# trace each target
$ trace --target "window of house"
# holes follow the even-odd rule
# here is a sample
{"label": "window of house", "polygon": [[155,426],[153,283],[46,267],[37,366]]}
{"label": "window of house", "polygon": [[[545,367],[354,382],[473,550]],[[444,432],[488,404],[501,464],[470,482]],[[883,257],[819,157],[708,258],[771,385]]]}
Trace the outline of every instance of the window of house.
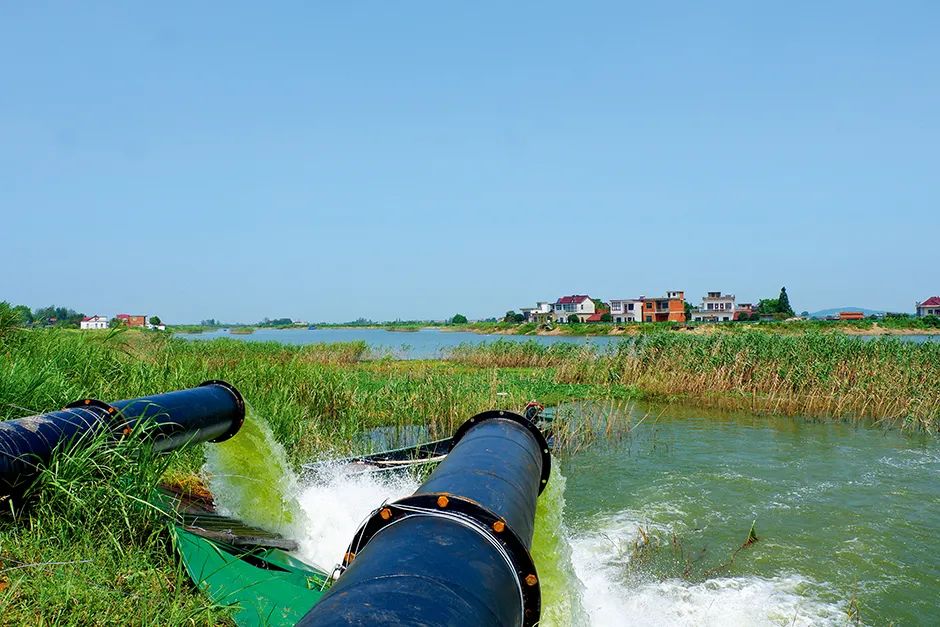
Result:
{"label": "window of house", "polygon": [[653,318],[651,318],[653,317],[648,315],[647,317],[646,315],[646,320],[647,322],[651,322]]}
{"label": "window of house", "polygon": [[631,303],[627,305],[628,310],[632,311],[634,309],[634,305],[635,304]]}

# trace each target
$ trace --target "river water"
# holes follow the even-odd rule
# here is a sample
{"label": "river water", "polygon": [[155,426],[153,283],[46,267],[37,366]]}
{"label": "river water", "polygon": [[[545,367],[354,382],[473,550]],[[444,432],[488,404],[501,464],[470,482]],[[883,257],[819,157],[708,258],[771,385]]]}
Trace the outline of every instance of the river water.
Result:
{"label": "river water", "polygon": [[[362,341],[368,344],[374,356],[390,355],[399,359],[440,359],[449,350],[461,344],[490,343],[499,340],[519,342],[533,341],[545,345],[564,343],[590,344],[603,348],[620,341],[621,336],[543,336],[484,334],[445,331],[435,328],[428,328],[406,332],[399,332],[373,328],[319,328],[314,330],[300,329],[258,329],[253,333],[245,335],[228,333],[227,329],[196,334],[178,333],[179,337],[192,340],[210,340],[224,337],[251,342],[275,342],[297,345],[325,343]],[[940,341],[940,336],[918,335],[897,335],[896,339],[913,342]],[[869,340],[875,336],[857,336]]]}
{"label": "river water", "polygon": [[[937,624],[940,615],[940,448],[936,439],[846,424],[715,412],[679,406],[646,405],[604,406],[585,403],[560,409],[571,420],[614,415],[622,436],[599,440],[557,457],[550,485],[540,499],[533,551],[543,590],[543,625],[806,625],[835,624],[908,625]],[[412,494],[419,482],[411,476],[387,477],[384,473],[349,476],[338,471],[291,488],[299,515],[290,534],[301,542],[300,556],[329,570],[339,561],[358,526],[380,503]],[[743,548],[753,524],[757,541]],[[230,499],[233,514],[251,516]],[[284,456],[276,446],[263,458]]]}
{"label": "river water", "polygon": [[[561,462],[567,477],[565,515],[577,574],[585,586],[584,605],[596,624],[845,624],[855,612],[864,624],[937,624],[940,618],[940,447],[935,439],[844,424],[710,412],[698,409],[634,405],[628,409],[634,422],[643,422],[627,437],[615,443],[601,441]],[[737,553],[731,567],[722,568],[747,538],[752,522],[759,541]],[[662,548],[635,551],[636,541]]]}

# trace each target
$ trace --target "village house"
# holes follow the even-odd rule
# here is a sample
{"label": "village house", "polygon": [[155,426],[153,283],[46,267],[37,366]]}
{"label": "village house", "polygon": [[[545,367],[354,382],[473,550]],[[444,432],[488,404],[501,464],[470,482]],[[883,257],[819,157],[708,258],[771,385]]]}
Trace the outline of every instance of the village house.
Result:
{"label": "village house", "polygon": [[647,298],[643,298],[643,322],[659,322],[663,321],[686,322],[684,291],[668,291],[665,297]]}
{"label": "village house", "polygon": [[638,322],[642,321],[642,313],[644,297],[632,299],[614,299],[610,301],[610,312],[614,322],[617,323]]}
{"label": "village house", "polygon": [[146,327],[146,316],[140,315],[117,314],[116,319],[128,327]]}
{"label": "village house", "polygon": [[734,320],[736,308],[735,303],[735,296],[731,294],[723,294],[720,292],[708,292],[706,296],[702,298],[702,303],[700,307],[692,311],[692,320],[698,322],[725,322]]}
{"label": "village house", "polygon": [[853,320],[862,320],[866,317],[863,312],[855,311],[840,311],[838,315],[838,319],[842,321]]}
{"label": "village house", "polygon": [[86,330],[87,329],[107,329],[109,325],[109,319],[105,316],[96,315],[89,317],[83,317],[80,323],[80,329]]}
{"label": "village house", "polygon": [[596,313],[595,305],[592,299],[586,295],[571,295],[559,298],[553,305],[553,313],[555,321],[560,322],[567,322],[570,315],[576,315],[581,322],[586,322],[588,318]]}
{"label": "village house", "polygon": [[752,316],[754,312],[754,308],[752,303],[737,303],[734,312],[734,320],[748,319]]}
{"label": "village house", "polygon": [[922,317],[930,315],[935,316],[940,316],[940,297],[934,296],[922,302],[916,304],[916,317]]}
{"label": "village house", "polygon": [[530,307],[520,308],[520,312],[524,315],[526,322],[535,322],[541,324],[551,321],[553,316],[553,308],[552,304],[546,301],[538,301],[536,307]]}

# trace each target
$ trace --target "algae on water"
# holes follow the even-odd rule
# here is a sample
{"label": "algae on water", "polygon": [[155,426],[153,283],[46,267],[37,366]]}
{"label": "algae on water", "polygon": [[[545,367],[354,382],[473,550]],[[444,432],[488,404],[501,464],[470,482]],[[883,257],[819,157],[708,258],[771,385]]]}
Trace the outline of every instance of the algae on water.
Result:
{"label": "algae on water", "polygon": [[236,517],[251,525],[273,532],[289,534],[294,523],[300,520],[301,510],[297,501],[298,485],[296,477],[287,460],[285,450],[275,439],[272,432],[264,420],[249,411],[237,436],[220,443],[207,446],[205,471],[209,477],[209,486],[217,506],[222,512]]}

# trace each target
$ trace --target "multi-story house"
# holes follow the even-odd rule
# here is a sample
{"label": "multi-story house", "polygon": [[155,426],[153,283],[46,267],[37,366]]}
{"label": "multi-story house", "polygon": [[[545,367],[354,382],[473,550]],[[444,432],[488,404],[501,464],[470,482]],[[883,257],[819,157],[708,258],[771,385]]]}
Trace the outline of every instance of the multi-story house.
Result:
{"label": "multi-story house", "polygon": [[142,315],[117,314],[116,318],[128,327],[146,327],[146,317]]}
{"label": "multi-story house", "polygon": [[940,297],[934,296],[922,302],[916,304],[916,313],[917,317],[922,317],[930,315],[936,316],[940,316]]}
{"label": "multi-story house", "polygon": [[567,322],[570,315],[577,315],[581,322],[586,322],[589,317],[595,313],[595,305],[592,299],[586,295],[572,295],[559,298],[553,305],[553,313],[554,319],[558,322]]}
{"label": "multi-story house", "polygon": [[546,301],[538,301],[536,307],[528,307],[520,308],[521,313],[524,315],[527,322],[531,322],[544,323],[550,321],[553,317],[553,304]]}
{"label": "multi-story house", "polygon": [[692,311],[692,320],[700,322],[724,322],[734,320],[736,308],[734,295],[717,292],[708,292],[706,296],[702,298],[702,303],[700,307]]}
{"label": "multi-story house", "polygon": [[80,328],[84,330],[87,329],[107,329],[109,325],[109,319],[105,316],[96,315],[89,317],[83,317],[80,323]]}
{"label": "multi-story house", "polygon": [[665,297],[644,297],[643,302],[643,322],[658,322],[663,321],[686,322],[684,291],[668,291]]}
{"label": "multi-story house", "polygon": [[642,313],[644,297],[633,299],[615,299],[610,301],[610,312],[615,323],[638,322],[643,321]]}

